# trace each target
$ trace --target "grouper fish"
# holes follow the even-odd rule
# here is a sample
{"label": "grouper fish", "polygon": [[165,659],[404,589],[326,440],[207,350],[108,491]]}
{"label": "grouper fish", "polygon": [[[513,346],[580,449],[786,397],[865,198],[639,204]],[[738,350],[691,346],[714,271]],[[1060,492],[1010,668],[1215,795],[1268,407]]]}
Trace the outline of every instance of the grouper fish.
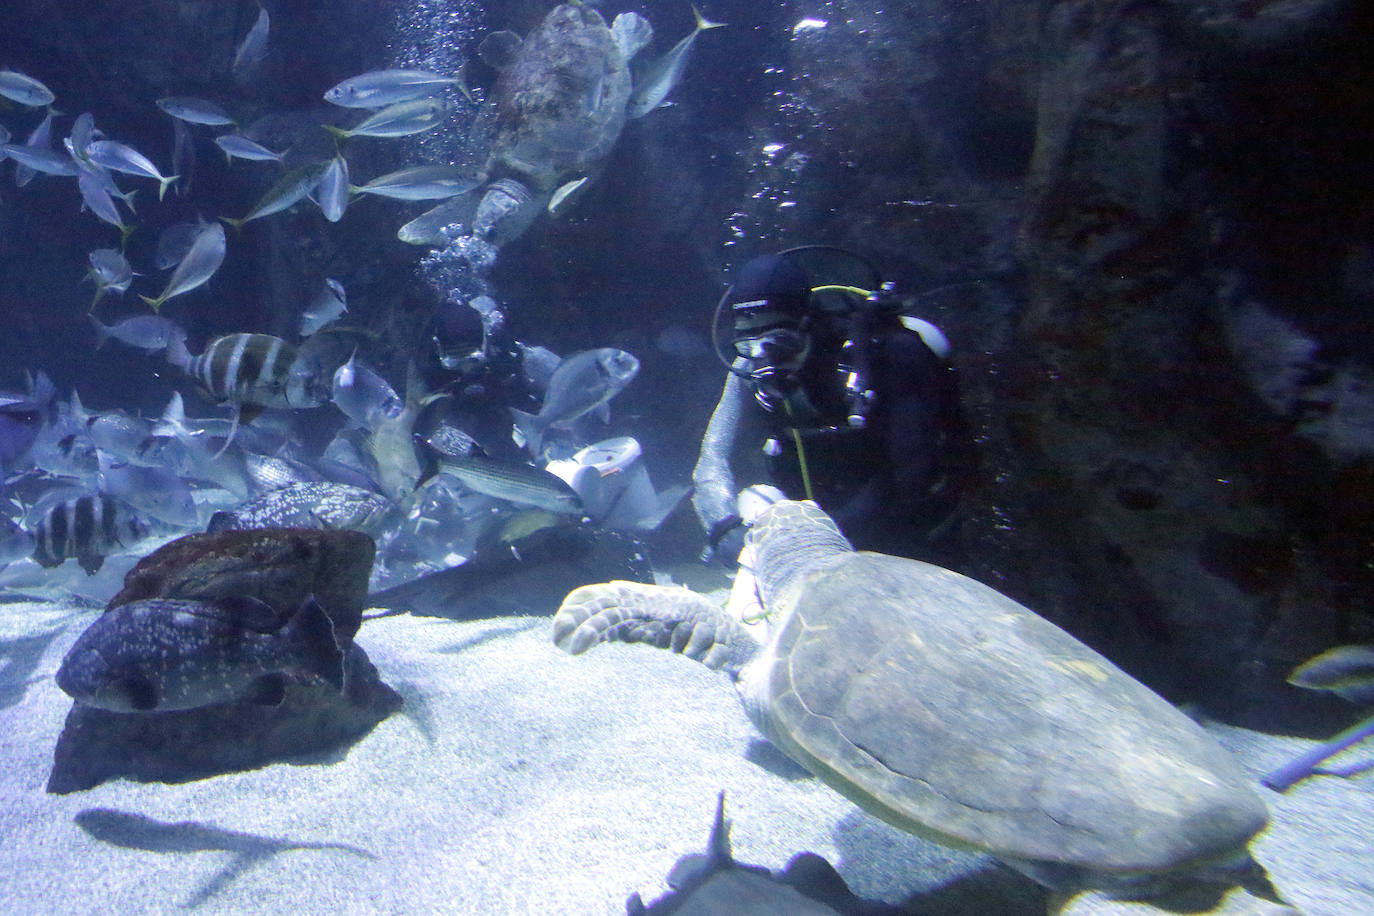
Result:
{"label": "grouper fish", "polygon": [[341,692],[344,684],[344,653],[335,638],[332,622],[311,595],[285,622],[269,605],[252,598],[223,599],[211,602],[157,598],[129,602],[107,610],[77,639],[56,673],[57,685],[80,704],[119,713],[168,712],[244,700],[273,704],[281,701],[287,675],[316,676]]}

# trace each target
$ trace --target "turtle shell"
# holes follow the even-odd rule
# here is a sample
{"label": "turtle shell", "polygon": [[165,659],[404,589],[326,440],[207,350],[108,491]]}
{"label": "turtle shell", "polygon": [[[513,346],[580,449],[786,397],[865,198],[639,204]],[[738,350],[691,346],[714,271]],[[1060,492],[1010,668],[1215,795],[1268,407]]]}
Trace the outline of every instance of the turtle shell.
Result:
{"label": "turtle shell", "polygon": [[1193,721],[1100,655],[1035,613],[977,581],[923,562],[873,553],[846,553],[825,558],[788,593],[792,608],[769,608],[782,619],[755,683],[761,724],[772,740],[857,805],[901,828],[949,845],[982,850],[1008,860],[1121,872],[1163,871],[1186,867],[1239,851],[1266,824],[1266,808],[1230,756]]}
{"label": "turtle shell", "polygon": [[623,127],[631,80],[627,60],[599,12],[586,5],[561,4],[551,11],[537,28],[526,37],[509,67],[502,71],[495,88],[495,130],[488,172],[513,171],[545,193],[554,190],[568,174],[584,170],[610,152]]}

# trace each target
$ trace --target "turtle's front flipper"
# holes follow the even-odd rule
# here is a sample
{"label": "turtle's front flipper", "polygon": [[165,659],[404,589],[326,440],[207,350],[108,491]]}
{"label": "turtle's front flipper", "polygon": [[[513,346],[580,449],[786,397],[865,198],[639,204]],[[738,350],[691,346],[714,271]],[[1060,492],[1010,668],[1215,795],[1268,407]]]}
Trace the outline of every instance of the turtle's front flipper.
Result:
{"label": "turtle's front flipper", "polygon": [[733,676],[756,654],[760,645],[711,601],[684,588],[652,585],[623,580],[583,586],[568,594],[553,620],[553,639],[559,647],[577,656],[602,641],[642,642],[682,654],[715,670],[724,669]]}

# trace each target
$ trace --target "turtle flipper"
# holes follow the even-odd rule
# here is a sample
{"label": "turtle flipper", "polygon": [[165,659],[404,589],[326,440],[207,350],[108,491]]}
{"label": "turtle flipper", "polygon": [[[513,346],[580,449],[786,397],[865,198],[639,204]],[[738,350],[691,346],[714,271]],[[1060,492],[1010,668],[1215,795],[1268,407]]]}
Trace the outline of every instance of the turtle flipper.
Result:
{"label": "turtle flipper", "polygon": [[641,642],[685,655],[715,670],[724,669],[733,675],[756,654],[760,645],[711,601],[684,588],[619,581],[582,586],[567,595],[553,620],[553,642],[570,654],[579,655],[601,642]]}

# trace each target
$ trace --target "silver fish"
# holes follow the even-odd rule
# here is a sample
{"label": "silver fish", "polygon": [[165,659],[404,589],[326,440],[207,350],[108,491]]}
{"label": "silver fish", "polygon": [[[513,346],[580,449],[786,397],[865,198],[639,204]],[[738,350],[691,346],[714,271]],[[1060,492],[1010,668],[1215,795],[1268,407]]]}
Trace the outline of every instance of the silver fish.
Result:
{"label": "silver fish", "polygon": [[332,278],[326,278],[319,293],[302,314],[300,329],[300,336],[305,337],[313,335],[321,329],[337,320],[347,311],[347,292],[340,282]]}
{"label": "silver fish", "polygon": [[88,112],[80,115],[75,119],[68,137],[66,146],[69,152],[79,161],[88,162],[87,148],[92,141],[104,136],[94,125],[93,116]]}
{"label": "silver fish", "polygon": [[442,99],[422,98],[393,104],[375,113],[353,128],[345,129],[325,125],[326,130],[341,138],[356,136],[387,137],[405,136],[429,130],[437,126],[450,109],[449,104]]}
{"label": "silver fish", "polygon": [[198,235],[210,224],[203,221],[189,221],[174,224],[163,229],[159,235],[154,254],[154,263],[157,269],[166,270],[174,267],[184,259]]}
{"label": "silver fish", "polygon": [[250,221],[277,213],[288,208],[308,196],[314,190],[333,161],[332,159],[302,166],[289,172],[266,192],[246,215],[241,219],[221,218],[236,228]]}
{"label": "silver fish", "polygon": [[375,429],[383,420],[397,418],[405,408],[406,404],[388,382],[364,363],[357,360],[355,355],[333,373],[331,400],[343,413],[356,423],[368,430]]}
{"label": "silver fish", "polygon": [[130,602],[109,609],[81,634],[63,660],[55,678],[59,687],[80,704],[119,713],[168,712],[236,701],[280,702],[286,675],[301,673],[319,678],[341,692],[344,684],[344,657],[330,620],[312,596],[286,618],[268,605],[253,598],[242,597],[211,602],[155,598]]}
{"label": "silver fish", "polygon": [[51,105],[55,98],[54,94],[41,82],[20,72],[9,70],[0,70],[0,95],[27,107],[42,107]]}
{"label": "silver fish", "polygon": [[680,81],[696,38],[702,31],[722,27],[726,24],[708,20],[693,6],[693,12],[696,22],[693,30],[660,58],[653,62],[636,81],[634,89],[626,106],[626,117],[632,119],[640,117],[663,104],[668,94]]}
{"label": "silver fish", "polygon": [[139,315],[124,319],[108,326],[104,325],[92,315],[91,319],[99,338],[98,347],[111,338],[130,346],[152,353],[165,350],[179,340],[184,342],[187,332],[173,321],[154,315]]}
{"label": "silver fish", "polygon": [[140,297],[156,312],[167,299],[186,293],[204,284],[215,272],[223,262],[226,252],[226,240],[223,226],[217,223],[209,223],[196,236],[186,254],[173,271],[162,293],[155,300],[145,296]]}
{"label": "silver fish", "polygon": [[348,191],[349,185],[347,163],[342,156],[336,156],[328,164],[314,190],[314,197],[326,219],[331,222],[339,222],[347,206],[349,195]]}
{"label": "silver fish", "polygon": [[101,452],[99,456],[98,488],[102,492],[117,497],[144,516],[180,528],[198,527],[199,519],[195,502],[188,484],[178,475],[164,468],[140,466],[117,461]]}
{"label": "silver fish", "polygon": [[560,478],[544,470],[530,465],[498,461],[474,455],[445,459],[438,464],[441,472],[456,477],[471,489],[489,496],[523,505],[534,506],[558,513],[580,515],[583,511],[582,501],[571,487]]}
{"label": "silver fish", "polygon": [[172,166],[178,177],[176,188],[178,196],[184,196],[189,193],[196,162],[194,144],[185,121],[177,119],[173,121],[173,143]]}
{"label": "silver fish", "polygon": [[613,347],[578,352],[563,361],[550,379],[544,402],[537,416],[511,409],[517,429],[532,452],[539,455],[543,437],[548,428],[566,424],[593,410],[603,411],[603,419],[609,416],[604,405],[631,382],[639,371],[639,361],[630,353]]}
{"label": "silver fish", "polygon": [[119,229],[122,236],[126,236],[130,230],[123,221],[112,197],[93,173],[83,170],[78,176],[78,186],[84,205],[101,220]]}
{"label": "silver fish", "polygon": [[[121,252],[114,249],[95,249],[88,254],[90,269],[87,276],[96,284],[96,292],[91,306],[92,310],[107,291],[122,294],[127,291],[134,275],[132,268]],[[106,328],[96,320],[98,332],[109,332]],[[102,333],[97,348],[109,334]]]}
{"label": "silver fish", "polygon": [[85,149],[90,161],[105,168],[134,175],[153,179],[159,182],[159,200],[163,199],[167,186],[178,179],[176,175],[164,176],[147,157],[127,145],[111,140],[94,140]]}
{"label": "silver fish", "polygon": [[[32,148],[9,143],[3,148],[4,152],[20,166],[45,174],[64,177],[76,177],[81,173],[77,163],[69,154],[49,149]],[[19,183],[20,173],[16,169],[16,183]]]}
{"label": "silver fish", "polygon": [[177,119],[185,122],[210,126],[227,126],[236,123],[224,109],[215,103],[201,98],[186,96],[176,96],[157,100],[155,104],[165,113]]}
{"label": "silver fish", "polygon": [[274,152],[250,139],[239,134],[226,134],[215,138],[215,144],[226,154],[226,158],[231,162],[233,158],[238,158],[255,161],[270,161],[281,162],[283,158],[283,153]]}
{"label": "silver fish", "polygon": [[85,494],[64,499],[42,511],[33,528],[36,544],[33,559],[44,567],[56,567],[69,558],[75,558],[83,570],[92,575],[100,569],[106,556],[132,545],[147,534],[147,525],[130,507],[108,495],[98,494]]}
{"label": "silver fish", "polygon": [[260,6],[258,15],[253,25],[238,47],[230,70],[236,81],[241,83],[247,80],[265,57],[268,51],[270,27],[270,18],[266,9]]}
{"label": "silver fish", "polygon": [[433,95],[446,85],[459,83],[458,78],[445,78],[439,74],[423,70],[389,69],[368,72],[345,80],[325,92],[323,98],[330,103],[346,108],[379,108],[396,103]]}
{"label": "silver fish", "polygon": [[479,184],[479,179],[464,170],[452,166],[430,165],[403,169],[380,176],[361,186],[349,186],[352,193],[363,193],[403,200],[422,200],[441,199],[459,195],[471,190]]}

